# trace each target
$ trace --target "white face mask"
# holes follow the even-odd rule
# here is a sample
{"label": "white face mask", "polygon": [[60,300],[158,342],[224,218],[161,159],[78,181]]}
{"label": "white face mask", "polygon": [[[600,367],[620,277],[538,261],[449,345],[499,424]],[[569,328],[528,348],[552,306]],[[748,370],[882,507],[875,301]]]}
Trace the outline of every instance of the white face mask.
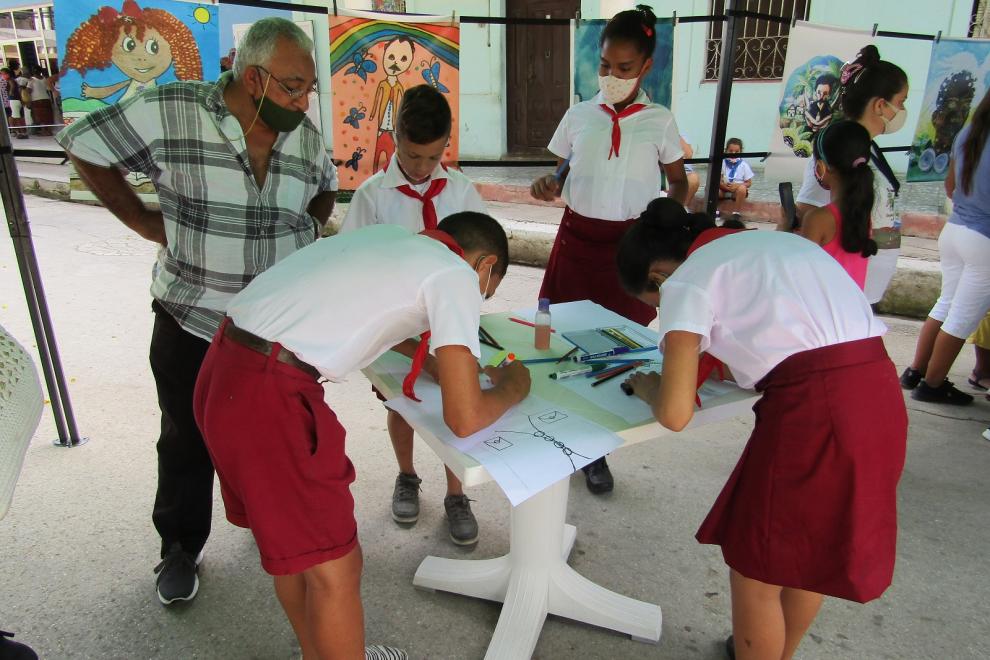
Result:
{"label": "white face mask", "polygon": [[906,109],[902,108],[898,108],[889,102],[888,106],[894,108],[895,112],[894,116],[889,120],[881,113],[881,118],[884,124],[884,134],[891,134],[900,130],[904,125],[906,121],[907,113]]}
{"label": "white face mask", "polygon": [[604,98],[605,102],[611,105],[624,101],[631,96],[639,81],[638,77],[627,79],[622,79],[611,75],[605,76],[598,75],[599,86]]}

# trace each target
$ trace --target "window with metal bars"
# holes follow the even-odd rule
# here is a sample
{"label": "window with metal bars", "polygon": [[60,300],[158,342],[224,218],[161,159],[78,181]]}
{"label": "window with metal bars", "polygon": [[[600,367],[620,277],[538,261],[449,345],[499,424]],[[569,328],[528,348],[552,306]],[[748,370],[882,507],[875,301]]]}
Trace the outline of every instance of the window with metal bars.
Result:
{"label": "window with metal bars", "polygon": [[[743,19],[735,49],[735,62],[734,79],[739,80],[778,80],[782,78],[789,34],[791,23],[747,17]],[[811,0],[744,0],[736,4],[738,9],[785,17],[796,17],[800,20],[807,20]],[[709,37],[706,42],[706,61],[705,80],[713,81],[718,79],[723,36],[726,26],[725,22],[715,21],[710,24]],[[713,16],[723,14],[725,9],[725,0],[712,0],[711,7]]]}

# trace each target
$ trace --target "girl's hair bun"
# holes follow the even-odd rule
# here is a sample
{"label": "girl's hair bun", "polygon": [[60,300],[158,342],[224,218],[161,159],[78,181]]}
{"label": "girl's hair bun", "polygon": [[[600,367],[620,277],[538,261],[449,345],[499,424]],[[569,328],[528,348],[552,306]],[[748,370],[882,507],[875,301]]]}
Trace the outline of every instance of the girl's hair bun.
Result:
{"label": "girl's hair bun", "polygon": [[879,51],[875,45],[870,44],[861,49],[857,55],[856,62],[866,67],[879,63],[881,60]]}

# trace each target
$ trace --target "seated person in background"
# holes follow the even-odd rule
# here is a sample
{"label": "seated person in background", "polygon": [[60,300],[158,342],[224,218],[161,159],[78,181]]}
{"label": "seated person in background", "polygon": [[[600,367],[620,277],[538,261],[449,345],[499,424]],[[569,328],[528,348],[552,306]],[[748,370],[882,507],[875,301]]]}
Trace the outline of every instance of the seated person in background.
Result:
{"label": "seated person in background", "polygon": [[283,259],[256,278],[229,302],[227,316],[214,338],[200,370],[194,398],[195,415],[219,478],[227,517],[232,524],[252,530],[264,570],[273,576],[276,594],[301,644],[303,658],[358,658],[364,651],[364,624],[360,589],[362,561],[350,487],[356,472],[345,452],[345,430],[326,402],[321,376],[336,384],[391,349],[412,357],[412,368],[402,384],[404,394],[415,399],[414,381],[422,370],[440,382],[444,422],[461,438],[487,427],[529,394],[530,372],[519,362],[486,371],[495,386],[482,391],[478,375],[480,306],[501,282],[508,264],[508,239],[497,221],[481,213],[459,213],[444,219],[435,230],[418,235],[402,227],[382,225],[320,240]]}
{"label": "seated person in background", "polygon": [[[742,203],[747,199],[750,186],[754,177],[754,172],[746,161],[739,157],[729,156],[723,159],[720,187],[720,200],[732,200],[732,204],[727,205],[734,215],[739,215]],[[731,138],[727,141],[725,150],[727,154],[737,154],[743,152],[743,142],[737,138]]]}

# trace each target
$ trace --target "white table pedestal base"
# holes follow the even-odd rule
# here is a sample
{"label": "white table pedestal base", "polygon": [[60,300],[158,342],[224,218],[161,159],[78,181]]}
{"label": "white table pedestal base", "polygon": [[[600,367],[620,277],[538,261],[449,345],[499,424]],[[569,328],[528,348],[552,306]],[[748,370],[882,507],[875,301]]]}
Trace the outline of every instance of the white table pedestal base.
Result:
{"label": "white table pedestal base", "polygon": [[501,614],[486,654],[486,660],[519,660],[532,657],[547,613],[628,634],[635,640],[656,643],[661,635],[662,614],[659,606],[635,600],[612,592],[581,576],[566,563],[575,540],[576,528],[565,523],[570,479],[564,479],[512,509],[510,548],[509,555],[487,560],[462,560],[428,557],[420,564],[413,581],[416,587],[445,591],[504,603]]}

